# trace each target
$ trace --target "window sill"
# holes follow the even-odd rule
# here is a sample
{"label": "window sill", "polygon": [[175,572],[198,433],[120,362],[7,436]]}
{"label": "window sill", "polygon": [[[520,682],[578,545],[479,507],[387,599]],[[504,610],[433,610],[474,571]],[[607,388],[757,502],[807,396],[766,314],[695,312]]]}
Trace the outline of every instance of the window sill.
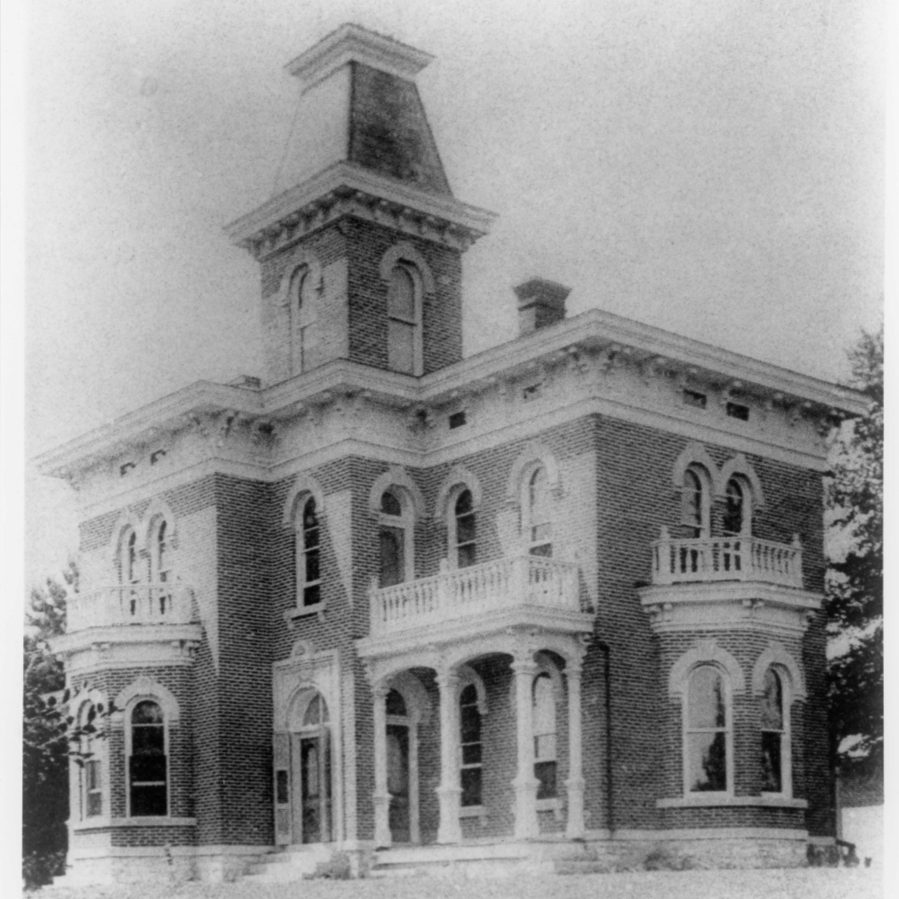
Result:
{"label": "window sill", "polygon": [[486,807],[482,806],[472,806],[460,808],[459,817],[462,818],[486,817]]}
{"label": "window sill", "polygon": [[656,808],[732,807],[767,807],[805,809],[809,806],[807,800],[776,796],[698,796],[693,796],[670,799],[661,799],[656,801]]}
{"label": "window sill", "polygon": [[287,610],[283,613],[285,621],[291,629],[295,622],[299,619],[316,616],[322,621],[326,605],[323,601],[312,606],[295,607]]}
{"label": "window sill", "polygon": [[155,826],[156,827],[172,827],[195,826],[198,819],[191,817],[148,816],[119,818],[111,818],[98,816],[73,823],[72,827],[73,831],[79,831],[110,828]]}

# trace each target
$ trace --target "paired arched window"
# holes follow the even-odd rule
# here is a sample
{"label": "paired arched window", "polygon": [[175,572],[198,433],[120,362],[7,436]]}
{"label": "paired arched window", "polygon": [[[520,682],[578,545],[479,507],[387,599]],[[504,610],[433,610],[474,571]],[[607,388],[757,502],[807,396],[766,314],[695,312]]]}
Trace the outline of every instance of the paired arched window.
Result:
{"label": "paired arched window", "polygon": [[298,374],[309,369],[309,351],[311,344],[311,329],[315,319],[314,298],[315,294],[314,277],[308,265],[300,265],[292,273],[288,289],[288,297],[290,317],[291,360],[292,374]]}
{"label": "paired arched window", "polygon": [[322,601],[321,582],[321,532],[317,505],[314,496],[309,496],[301,505],[296,536],[296,561],[297,593],[300,606],[304,608],[315,607]]}
{"label": "paired arched window", "polygon": [[169,583],[171,579],[171,570],[169,528],[165,519],[160,519],[157,523],[152,536],[151,557],[151,582],[161,585]]}
{"label": "paired arched window", "polygon": [[482,725],[477,690],[474,684],[469,683],[461,690],[459,702],[460,706],[460,741],[461,763],[460,777],[461,781],[461,804],[463,808],[482,805]]}
{"label": "paired arched window", "polygon": [[139,567],[137,540],[136,532],[130,527],[123,532],[120,546],[119,573],[120,583],[127,585],[140,583],[142,579]]}
{"label": "paired arched window", "polygon": [[523,530],[530,555],[552,556],[552,531],[550,501],[549,481],[546,469],[540,464],[526,479],[522,506],[523,514]]}
{"label": "paired arched window", "polygon": [[410,374],[420,374],[422,369],[421,354],[421,307],[422,303],[420,278],[413,266],[401,261],[392,268],[389,278],[387,311],[388,321],[388,367],[395,371]]}
{"label": "paired arched window", "polygon": [[379,510],[379,583],[380,587],[389,587],[411,579],[414,571],[413,558],[413,522],[411,504],[404,491],[397,488],[390,488],[382,493]]}
{"label": "paired arched window", "polygon": [[129,813],[131,817],[150,816],[166,816],[168,812],[167,730],[161,705],[152,700],[141,700],[131,710],[129,725],[129,757],[128,762],[129,784]]}
{"label": "paired arched window", "polygon": [[700,665],[689,674],[684,715],[685,719],[684,748],[685,776],[685,790],[686,794],[705,793],[730,793],[729,757],[731,750],[731,718],[729,705],[730,697],[724,674],[720,669],[712,665]]}
{"label": "paired arched window", "polygon": [[552,799],[558,797],[557,774],[557,729],[555,692],[551,674],[542,671],[535,678],[533,684],[533,703],[532,720],[534,743],[534,774],[538,782],[537,799]]}
{"label": "paired arched window", "polygon": [[711,484],[708,472],[699,465],[690,465],[684,473],[682,500],[682,522],[691,529],[693,538],[709,538],[711,531]]}
{"label": "paired arched window", "polygon": [[722,523],[722,531],[725,536],[751,536],[752,494],[746,481],[738,477],[731,477],[726,485],[724,517]]}
{"label": "paired arched window", "polygon": [[784,678],[775,668],[771,667],[765,672],[762,693],[760,697],[761,754],[762,793],[785,795],[790,794],[791,782],[789,707],[787,700]]}
{"label": "paired arched window", "polygon": [[452,507],[452,513],[450,519],[450,558],[454,560],[456,568],[462,568],[477,564],[477,524],[473,498],[471,491],[467,488],[460,491],[456,497]]}

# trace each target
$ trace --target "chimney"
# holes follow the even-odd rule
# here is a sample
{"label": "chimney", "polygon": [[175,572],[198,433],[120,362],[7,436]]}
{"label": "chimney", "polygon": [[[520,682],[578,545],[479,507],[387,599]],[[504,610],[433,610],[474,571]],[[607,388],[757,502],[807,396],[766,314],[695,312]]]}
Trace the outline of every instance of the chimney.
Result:
{"label": "chimney", "polygon": [[564,319],[566,314],[565,301],[571,289],[558,283],[540,278],[533,278],[514,288],[518,301],[519,327],[519,337],[535,330],[549,326]]}

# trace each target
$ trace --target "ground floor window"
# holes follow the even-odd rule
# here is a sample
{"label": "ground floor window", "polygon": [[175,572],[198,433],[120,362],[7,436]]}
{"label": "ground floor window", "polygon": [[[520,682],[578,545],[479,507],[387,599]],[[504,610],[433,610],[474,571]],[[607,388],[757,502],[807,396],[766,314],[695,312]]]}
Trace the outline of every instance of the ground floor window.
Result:
{"label": "ground floor window", "polygon": [[161,707],[155,701],[143,700],[135,706],[131,715],[129,773],[129,797],[130,813],[131,817],[148,816],[166,816],[168,812],[168,787],[165,721]]}
{"label": "ground floor window", "polygon": [[555,695],[551,676],[543,671],[535,677],[533,685],[533,722],[535,757],[534,775],[538,781],[537,799],[550,799],[558,797],[557,778],[557,735]]}
{"label": "ground floor window", "polygon": [[461,807],[481,806],[482,802],[482,763],[481,718],[475,684],[468,684],[460,693],[461,756]]}

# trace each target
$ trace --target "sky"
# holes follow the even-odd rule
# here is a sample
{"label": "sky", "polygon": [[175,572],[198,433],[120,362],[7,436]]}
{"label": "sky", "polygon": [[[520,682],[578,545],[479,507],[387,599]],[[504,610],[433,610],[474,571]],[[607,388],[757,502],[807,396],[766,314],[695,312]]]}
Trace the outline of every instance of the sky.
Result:
{"label": "sky", "polygon": [[[468,355],[515,336],[514,286],[536,274],[570,286],[569,315],[597,307],[830,381],[846,379],[845,349],[880,322],[883,294],[883,28],[880,3],[851,0],[539,0],[370,0],[315,2],[216,0],[91,0],[35,0],[27,6],[25,307],[26,459],[199,379],[227,381],[240,374],[262,374],[257,262],[227,241],[222,227],[270,197],[299,97],[299,85],[282,67],[346,20],[395,37],[437,57],[416,79],[455,197],[500,214],[495,226],[464,257],[465,350]],[[30,583],[58,571],[78,545],[72,491],[62,482],[41,477],[27,465],[26,579]]]}

